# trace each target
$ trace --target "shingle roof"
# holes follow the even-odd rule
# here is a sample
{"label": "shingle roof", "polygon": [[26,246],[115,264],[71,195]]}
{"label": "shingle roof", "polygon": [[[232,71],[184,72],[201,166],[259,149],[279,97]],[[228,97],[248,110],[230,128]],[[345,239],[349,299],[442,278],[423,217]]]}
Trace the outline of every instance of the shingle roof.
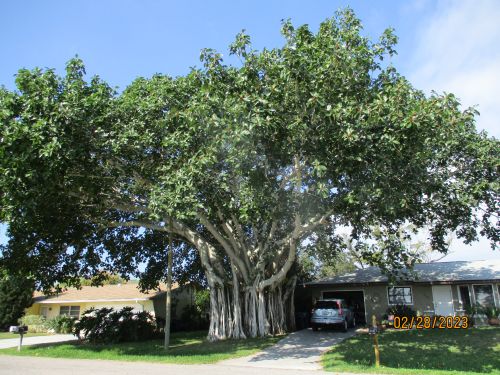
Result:
{"label": "shingle roof", "polygon": [[[405,280],[424,283],[438,282],[458,282],[488,280],[496,280],[500,281],[500,260],[484,260],[482,261],[460,261],[446,262],[424,263],[415,265],[414,269],[416,277],[409,277]],[[353,272],[333,277],[307,283],[304,285],[310,285],[355,284],[378,283],[386,283],[388,280],[387,276],[383,275],[378,267],[370,267],[363,269],[359,269]]]}
{"label": "shingle roof", "polygon": [[[117,301],[146,300],[151,299],[165,292],[164,286],[161,286],[160,290],[150,291],[147,293],[141,293],[137,283],[129,282],[131,283],[127,283],[112,285],[106,285],[98,287],[90,286],[84,286],[79,289],[73,288],[69,288],[65,291],[53,296],[45,296],[39,292],[35,293],[34,298],[34,303],[53,303],[76,302],[96,302]],[[177,285],[173,285],[173,289],[177,287]]]}

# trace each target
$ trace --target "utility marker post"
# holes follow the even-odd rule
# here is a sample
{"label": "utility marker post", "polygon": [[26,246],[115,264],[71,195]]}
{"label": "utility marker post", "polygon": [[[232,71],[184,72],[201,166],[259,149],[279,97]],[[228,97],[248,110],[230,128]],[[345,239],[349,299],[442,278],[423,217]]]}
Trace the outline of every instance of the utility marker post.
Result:
{"label": "utility marker post", "polygon": [[373,337],[374,344],[375,360],[375,367],[380,367],[380,355],[378,341],[378,330],[377,321],[375,315],[372,315],[372,328],[370,332],[370,333]]}

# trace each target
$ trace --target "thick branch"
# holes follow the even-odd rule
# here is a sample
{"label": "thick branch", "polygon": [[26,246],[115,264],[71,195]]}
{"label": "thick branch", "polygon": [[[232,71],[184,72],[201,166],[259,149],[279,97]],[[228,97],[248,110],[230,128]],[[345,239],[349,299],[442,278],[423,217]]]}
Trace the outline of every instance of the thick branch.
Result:
{"label": "thick branch", "polygon": [[213,278],[217,282],[222,285],[223,281],[216,273],[213,268],[209,258],[210,252],[214,250],[208,241],[204,240],[197,232],[191,229],[184,224],[173,219],[172,220],[172,226],[165,226],[145,220],[133,220],[125,222],[112,222],[105,224],[109,227],[142,227],[158,231],[169,232],[172,227],[172,232],[184,238],[192,244],[199,252],[202,263],[207,271]]}
{"label": "thick branch", "polygon": [[249,252],[248,251],[246,244],[246,238],[242,227],[237,218],[234,214],[231,214],[231,219],[236,229],[237,236],[239,237],[242,247],[245,252]]}
{"label": "thick branch", "polygon": [[273,220],[268,236],[264,245],[263,252],[264,252],[268,249],[270,244],[274,237],[277,227],[277,221],[275,220]]}
{"label": "thick branch", "polygon": [[244,239],[237,240],[239,239],[235,234],[233,229],[229,223],[225,221],[221,211],[218,209],[218,216],[221,222],[221,225],[229,240],[233,246],[238,252],[242,257],[244,261],[248,271],[252,268],[251,267],[247,253],[246,247],[244,243]]}
{"label": "thick branch", "polygon": [[232,261],[236,263],[245,281],[248,281],[248,272],[246,266],[241,259],[235,253],[228,242],[202,212],[198,212],[197,215],[200,221],[214,237],[222,246]]}
{"label": "thick branch", "polygon": [[282,281],[286,276],[286,275],[291,268],[295,260],[297,247],[297,238],[291,237],[289,244],[289,253],[286,261],[282,268],[270,278],[263,281],[259,283],[259,290],[263,291],[262,290],[267,287],[273,285]]}
{"label": "thick branch", "polygon": [[262,289],[266,287],[280,282],[283,280],[295,261],[297,248],[297,241],[306,233],[310,232],[319,225],[324,224],[327,218],[334,212],[331,210],[324,214],[311,219],[304,225],[300,225],[300,216],[296,213],[295,220],[295,225],[294,229],[290,235],[280,242],[284,242],[288,243],[289,249],[287,260],[281,269],[270,278],[261,282],[258,287]]}

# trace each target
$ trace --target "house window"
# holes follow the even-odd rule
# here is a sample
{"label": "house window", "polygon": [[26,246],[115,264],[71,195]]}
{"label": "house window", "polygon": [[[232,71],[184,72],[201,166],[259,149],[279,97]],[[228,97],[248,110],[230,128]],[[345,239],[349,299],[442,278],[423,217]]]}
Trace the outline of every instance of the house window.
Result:
{"label": "house window", "polygon": [[76,318],[79,318],[80,312],[80,306],[61,306],[60,309],[60,315],[64,315]]}
{"label": "house window", "polygon": [[390,305],[395,305],[399,304],[406,305],[413,305],[412,296],[412,291],[411,287],[388,287],[388,301]]}
{"label": "house window", "polygon": [[459,293],[460,301],[462,305],[462,308],[465,309],[471,306],[471,301],[470,297],[469,288],[467,285],[463,285],[458,287],[459,289]]}
{"label": "house window", "polygon": [[494,300],[493,290],[493,286],[491,285],[475,285],[473,286],[476,303],[484,307],[488,307],[493,306],[495,305]]}
{"label": "house window", "polygon": [[45,318],[49,317],[48,316],[48,307],[46,306],[42,306],[44,307],[41,307],[40,311],[40,315],[44,317]]}

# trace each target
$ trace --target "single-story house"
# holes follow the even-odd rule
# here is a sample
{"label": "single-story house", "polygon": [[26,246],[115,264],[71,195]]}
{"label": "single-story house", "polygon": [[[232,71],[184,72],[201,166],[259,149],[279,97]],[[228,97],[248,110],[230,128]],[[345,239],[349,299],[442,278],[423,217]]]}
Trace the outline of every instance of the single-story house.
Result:
{"label": "single-story house", "polygon": [[445,316],[450,316],[463,314],[468,306],[495,306],[500,307],[500,260],[486,260],[482,261],[460,261],[425,263],[414,265],[414,275],[405,278],[394,285],[390,285],[386,276],[376,267],[370,267],[330,278],[306,283],[299,287],[300,291],[311,304],[304,309],[310,310],[314,302],[319,299],[338,298],[345,299],[348,305],[355,309],[358,317],[366,322],[373,315],[380,319],[390,306],[402,304],[409,306],[414,310],[423,314],[433,314]]}
{"label": "single-story house", "polygon": [[[143,293],[138,289],[138,282],[129,282],[120,284],[98,286],[82,286],[81,289],[69,288],[56,295],[46,296],[38,292],[34,294],[34,304],[26,310],[26,315],[41,315],[48,319],[61,315],[66,315],[74,317],[78,319],[84,311],[90,308],[100,308],[104,307],[118,309],[129,306],[134,308],[136,312],[146,311],[151,313],[158,318],[165,318],[165,311],[166,293],[164,285],[160,290]],[[179,319],[185,307],[194,303],[194,288],[188,286],[184,287],[179,287],[174,284],[172,292],[172,319]]]}

